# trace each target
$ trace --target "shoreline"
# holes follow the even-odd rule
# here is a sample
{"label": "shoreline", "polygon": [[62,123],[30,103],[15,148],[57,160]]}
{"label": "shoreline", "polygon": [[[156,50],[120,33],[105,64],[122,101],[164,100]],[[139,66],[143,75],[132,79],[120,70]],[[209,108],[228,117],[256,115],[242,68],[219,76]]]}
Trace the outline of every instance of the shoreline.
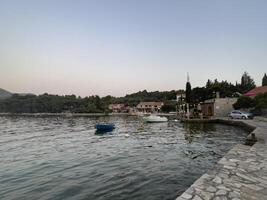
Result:
{"label": "shoreline", "polygon": [[267,124],[267,118],[254,117],[256,118],[253,120],[233,120],[220,118],[208,120],[183,120],[184,123],[220,123],[242,127],[250,131],[250,133],[246,139],[253,140],[252,146],[240,144],[237,144],[220,159],[213,169],[208,171],[199,178],[184,192],[175,199],[178,200],[211,200],[230,199],[234,200],[247,199],[267,199]]}
{"label": "shoreline", "polygon": [[[0,116],[21,116],[38,117],[48,117],[52,116],[59,117],[89,117],[106,116],[139,116],[137,115],[126,113],[0,113]],[[159,113],[156,115],[161,116],[176,116],[176,114],[170,113]]]}

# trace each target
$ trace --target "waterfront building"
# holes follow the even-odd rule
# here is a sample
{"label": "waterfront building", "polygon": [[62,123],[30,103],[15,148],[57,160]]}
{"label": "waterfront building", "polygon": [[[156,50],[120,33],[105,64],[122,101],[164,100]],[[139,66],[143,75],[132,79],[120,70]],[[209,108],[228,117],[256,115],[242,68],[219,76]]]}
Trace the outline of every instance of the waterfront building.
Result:
{"label": "waterfront building", "polygon": [[200,104],[201,106],[201,110],[203,117],[227,117],[229,112],[231,112],[234,108],[233,109],[233,105],[237,100],[237,98],[216,98],[214,99],[210,99],[205,101]]}
{"label": "waterfront building", "polygon": [[112,112],[118,113],[123,112],[127,112],[127,106],[126,108],[125,104],[110,104],[109,107],[110,110],[112,110]]}
{"label": "waterfront building", "polygon": [[137,106],[137,108],[139,112],[150,113],[155,111],[159,111],[164,104],[163,102],[140,102]]}

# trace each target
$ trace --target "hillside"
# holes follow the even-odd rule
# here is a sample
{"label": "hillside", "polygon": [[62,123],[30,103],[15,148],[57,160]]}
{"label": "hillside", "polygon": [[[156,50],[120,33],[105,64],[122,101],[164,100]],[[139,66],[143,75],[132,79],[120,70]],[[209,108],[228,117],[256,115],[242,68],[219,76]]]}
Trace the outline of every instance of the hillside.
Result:
{"label": "hillside", "polygon": [[0,99],[4,99],[8,98],[12,96],[12,93],[9,92],[1,88],[0,89]]}

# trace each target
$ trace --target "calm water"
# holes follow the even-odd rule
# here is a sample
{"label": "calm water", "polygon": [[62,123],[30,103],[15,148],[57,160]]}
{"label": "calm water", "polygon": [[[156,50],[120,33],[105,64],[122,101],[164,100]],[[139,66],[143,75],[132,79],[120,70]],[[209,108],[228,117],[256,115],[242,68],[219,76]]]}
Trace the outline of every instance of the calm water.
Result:
{"label": "calm water", "polygon": [[[43,200],[47,199],[104,200],[144,200],[173,199],[180,194],[199,177],[210,168],[236,143],[244,143],[247,132],[237,128],[228,126],[211,124],[186,126],[178,122],[173,121],[159,124],[144,124],[144,130],[140,129],[140,123],[138,117],[66,118],[48,117],[44,118],[24,117],[0,117],[0,199],[39,199]],[[95,135],[94,123],[103,120],[114,122],[117,128],[112,133],[103,135]]]}

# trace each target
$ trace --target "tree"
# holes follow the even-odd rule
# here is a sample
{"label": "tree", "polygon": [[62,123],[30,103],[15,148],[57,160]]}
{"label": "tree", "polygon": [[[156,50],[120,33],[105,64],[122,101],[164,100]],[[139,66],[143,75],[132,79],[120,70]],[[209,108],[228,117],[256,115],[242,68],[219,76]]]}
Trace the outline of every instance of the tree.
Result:
{"label": "tree", "polygon": [[241,78],[241,89],[243,93],[245,93],[252,89],[256,87],[256,86],[254,81],[247,72],[244,72],[244,73]]}
{"label": "tree", "polygon": [[242,97],[238,98],[237,102],[234,104],[233,105],[234,108],[236,109],[247,108],[251,108],[255,106],[255,103],[253,99],[249,97],[245,96],[240,96]]}
{"label": "tree", "polygon": [[189,103],[190,105],[191,101],[191,86],[190,82],[187,82],[186,85],[186,103]]}
{"label": "tree", "polygon": [[212,82],[209,78],[206,84],[206,88],[210,88],[212,86]]}
{"label": "tree", "polygon": [[261,93],[263,94],[258,94],[254,99],[256,105],[254,106],[258,109],[267,109],[267,93]]}
{"label": "tree", "polygon": [[161,111],[167,113],[173,111],[173,112],[176,111],[176,105],[174,104],[166,103],[168,104],[164,104],[161,108]]}
{"label": "tree", "polygon": [[266,73],[265,73],[262,79],[262,86],[267,86],[267,77]]}
{"label": "tree", "polygon": [[209,90],[204,87],[195,87],[194,89],[193,87],[191,94],[192,102],[195,103],[203,102],[208,99],[209,99],[208,91]]}

